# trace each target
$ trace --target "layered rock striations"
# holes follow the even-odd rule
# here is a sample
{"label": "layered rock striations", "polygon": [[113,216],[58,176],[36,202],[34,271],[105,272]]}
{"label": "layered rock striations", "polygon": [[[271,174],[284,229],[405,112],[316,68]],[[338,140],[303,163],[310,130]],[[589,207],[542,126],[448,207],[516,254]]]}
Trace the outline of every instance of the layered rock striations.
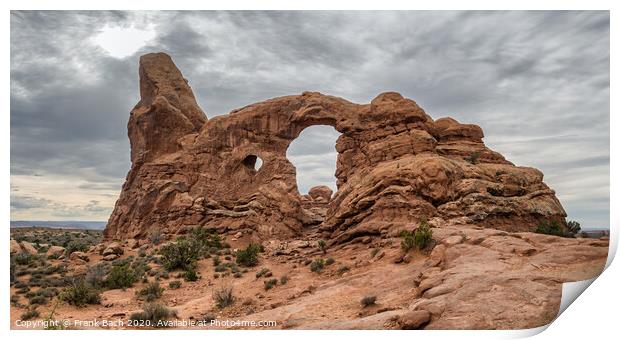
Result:
{"label": "layered rock striations", "polygon": [[[256,238],[286,238],[318,224],[318,230],[334,243],[345,242],[356,237],[386,233],[423,218],[444,220],[453,224],[471,224],[510,231],[531,231],[543,220],[556,220],[563,224],[565,213],[554,192],[543,181],[543,174],[536,169],[516,166],[484,145],[482,129],[477,125],[462,124],[451,118],[433,119],[413,101],[393,92],[380,94],[368,104],[362,105],[314,92],[276,98],[247,106],[208,120],[197,104],[191,89],[168,55],[157,53],[144,55],[140,60],[140,85],[141,99],[131,113],[128,125],[132,165],[105,231],[106,239],[140,238],[156,231],[171,234],[183,233],[186,229],[199,225],[215,228],[221,231],[245,230]],[[342,134],[335,145],[338,153],[336,172],[338,190],[325,203],[325,190],[304,197],[298,193],[295,168],[286,157],[287,148],[303,129],[313,125],[330,125]],[[323,204],[323,213],[310,209]],[[256,167],[259,157],[263,166]]]}

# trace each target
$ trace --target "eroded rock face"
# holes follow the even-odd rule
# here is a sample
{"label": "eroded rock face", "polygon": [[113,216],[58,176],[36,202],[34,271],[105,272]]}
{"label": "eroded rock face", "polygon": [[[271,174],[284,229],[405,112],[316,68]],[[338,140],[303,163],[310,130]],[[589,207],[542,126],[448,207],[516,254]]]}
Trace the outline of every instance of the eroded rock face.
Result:
{"label": "eroded rock face", "polygon": [[[540,220],[556,220],[564,224],[565,212],[551,189],[542,182],[543,174],[536,169],[516,166],[485,146],[481,128],[471,124],[462,124],[450,118],[434,120],[413,101],[393,92],[380,94],[368,104],[354,104],[343,99],[312,92],[266,100],[208,120],[196,102],[190,87],[168,55],[159,53],[144,55],[140,61],[140,79],[141,99],[131,113],[128,125],[132,166],[104,233],[107,239],[143,238],[153,231],[175,234],[199,224],[221,230],[246,230],[258,238],[288,237],[299,233],[306,227],[320,223],[320,230],[330,235],[333,242],[344,242],[358,236],[378,234],[422,218],[440,217],[452,223],[472,223],[482,226],[513,231],[532,231]],[[335,145],[338,153],[336,174],[338,189],[329,202],[323,222],[303,208],[303,199],[297,190],[295,168],[286,157],[287,148],[303,129],[313,125],[330,125],[342,134]],[[255,164],[259,157],[264,163],[257,171]]]}

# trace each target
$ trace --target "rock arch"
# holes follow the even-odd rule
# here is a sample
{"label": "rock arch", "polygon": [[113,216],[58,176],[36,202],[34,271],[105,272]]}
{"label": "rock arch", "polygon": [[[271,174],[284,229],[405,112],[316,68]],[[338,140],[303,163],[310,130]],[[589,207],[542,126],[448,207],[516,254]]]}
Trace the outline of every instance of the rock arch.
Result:
{"label": "rock arch", "polygon": [[[243,230],[257,238],[288,237],[301,232],[305,226],[316,223],[302,208],[302,199],[296,189],[295,168],[286,157],[287,147],[307,126],[330,125],[342,134],[335,145],[338,153],[336,176],[338,189],[319,228],[331,242],[344,242],[360,235],[379,235],[425,217],[456,223],[470,223],[507,230],[532,230],[541,218],[563,221],[565,214],[553,191],[542,182],[542,173],[535,169],[515,166],[484,145],[482,131],[477,125],[461,124],[450,118],[433,120],[413,101],[393,92],[380,94],[368,104],[355,104],[341,98],[310,92],[266,100],[208,120],[197,105],[189,86],[170,58],[162,53],[143,55],[140,60],[141,100],[131,112],[128,127],[131,145],[132,165],[104,234],[107,239],[144,237],[154,230],[175,234],[197,225],[216,228],[222,232]],[[249,154],[264,160],[260,171],[249,172],[245,163]],[[468,161],[475,154],[475,162]]]}

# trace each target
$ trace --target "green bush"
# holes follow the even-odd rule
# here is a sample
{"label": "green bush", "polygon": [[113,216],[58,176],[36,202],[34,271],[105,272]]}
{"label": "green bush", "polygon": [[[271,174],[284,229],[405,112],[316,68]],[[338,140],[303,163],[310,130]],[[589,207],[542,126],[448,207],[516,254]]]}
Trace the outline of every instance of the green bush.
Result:
{"label": "green bush", "polygon": [[169,288],[172,289],[178,289],[182,286],[182,282],[179,280],[174,280],[169,283]]}
{"label": "green bush", "polygon": [[267,277],[268,277],[268,273],[271,273],[269,269],[264,267],[262,268],[255,275],[257,279],[264,276]]}
{"label": "green bush", "polygon": [[35,309],[29,309],[29,310],[23,313],[20,318],[23,320],[29,320],[40,316],[40,313]]}
{"label": "green bush", "polygon": [[154,303],[146,303],[143,307],[143,311],[131,314],[130,316],[130,320],[135,321],[139,321],[143,322],[147,325],[154,327],[160,328],[165,326],[164,321],[176,316],[176,311],[170,309],[163,305]]}
{"label": "green bush", "polygon": [[66,255],[67,257],[74,252],[78,251],[85,252],[89,249],[90,245],[89,243],[83,240],[73,240],[68,243],[66,247]]}
{"label": "green bush", "polygon": [[212,248],[221,249],[223,246],[222,242],[222,238],[214,232],[214,230],[207,229],[201,226],[197,228],[194,228],[190,233],[191,239],[199,244],[203,250],[207,251]]}
{"label": "green bush", "polygon": [[18,302],[20,301],[20,296],[16,294],[14,295],[12,295],[10,299],[11,305],[16,307],[20,307],[22,305]]}
{"label": "green bush", "polygon": [[155,245],[158,245],[162,240],[162,235],[160,231],[156,230],[152,232],[151,233],[149,236],[150,242]]}
{"label": "green bush", "polygon": [[199,278],[198,274],[196,271],[195,266],[191,266],[185,271],[184,276],[185,280],[191,282],[197,281]]}
{"label": "green bush", "polygon": [[258,254],[262,248],[259,244],[249,244],[245,250],[238,250],[236,254],[236,263],[243,266],[250,267],[256,266],[259,262],[258,258]]}
{"label": "green bush", "polygon": [[404,239],[401,242],[401,247],[403,251],[407,252],[416,248],[420,250],[424,249],[429,246],[432,240],[432,231],[426,219],[422,219],[419,226],[413,233],[406,230],[401,232],[400,236]]}
{"label": "green bush", "polygon": [[200,243],[186,240],[180,240],[175,243],[170,243],[164,246],[160,249],[160,253],[162,256],[162,263],[166,270],[172,270],[179,269],[186,270],[197,261],[201,254],[201,248]]}
{"label": "green bush", "polygon": [[580,223],[576,221],[571,220],[567,222],[567,227],[568,231],[572,234],[576,234],[580,232],[581,230]]}
{"label": "green bush", "polygon": [[278,281],[276,278],[272,278],[274,279],[265,280],[264,283],[264,289],[267,290],[271,289],[272,288],[276,285],[277,285]]}
{"label": "green bush", "polygon": [[124,289],[132,286],[139,278],[139,277],[134,270],[130,268],[130,263],[126,261],[115,265],[112,267],[105,281],[105,287],[112,289]]}
{"label": "green bush", "polygon": [[536,231],[534,232],[548,235],[559,236],[564,236],[564,232],[563,232],[562,228],[558,222],[553,220],[551,221],[541,221],[537,227]]}
{"label": "green bush", "polygon": [[214,289],[212,296],[215,302],[217,307],[221,309],[233,304],[235,299],[233,292],[233,287],[230,285],[225,285]]}
{"label": "green bush", "polygon": [[14,262],[19,265],[28,265],[32,263],[36,258],[36,257],[25,252],[22,252],[15,255],[14,256]]}
{"label": "green bush", "polygon": [[101,299],[99,290],[93,287],[88,284],[82,279],[75,281],[59,295],[59,299],[77,307],[82,307],[88,304],[99,304]]}
{"label": "green bush", "polygon": [[372,295],[370,295],[362,298],[360,302],[363,307],[367,307],[375,304],[376,302],[376,296]]}
{"label": "green bush", "polygon": [[471,164],[475,164],[474,165],[478,163],[478,159],[480,156],[480,152],[474,152],[469,156],[464,159]]}
{"label": "green bush", "polygon": [[310,268],[312,272],[320,273],[324,268],[325,264],[325,261],[322,259],[316,259],[310,264]]}
{"label": "green bush", "polygon": [[43,305],[47,304],[48,300],[45,296],[41,296],[37,295],[30,298],[29,299],[29,304],[32,305]]}
{"label": "green bush", "polygon": [[66,329],[66,328],[63,323],[58,320],[55,320],[54,317],[55,311],[58,305],[58,301],[56,303],[50,312],[47,318],[43,319],[46,323],[44,327],[45,330],[62,330]]}
{"label": "green bush", "polygon": [[400,234],[401,238],[403,238],[401,241],[401,249],[406,252],[407,252],[416,248],[415,247],[414,237],[413,233],[407,230],[403,230]]}
{"label": "green bush", "polygon": [[320,250],[321,250],[325,255],[327,246],[326,241],[321,239],[321,240],[318,241],[317,244]]}
{"label": "green bush", "polygon": [[93,287],[98,288],[103,288],[105,285],[105,278],[108,273],[107,265],[103,263],[97,263],[99,264],[89,267],[85,276],[85,281]]}
{"label": "green bush", "polygon": [[414,243],[417,248],[421,250],[427,248],[430,244],[432,240],[432,231],[426,219],[422,219],[418,228],[414,232]]}
{"label": "green bush", "polygon": [[153,301],[161,297],[164,290],[157,281],[155,281],[150,283],[145,287],[138,291],[137,294],[139,298],[148,302]]}

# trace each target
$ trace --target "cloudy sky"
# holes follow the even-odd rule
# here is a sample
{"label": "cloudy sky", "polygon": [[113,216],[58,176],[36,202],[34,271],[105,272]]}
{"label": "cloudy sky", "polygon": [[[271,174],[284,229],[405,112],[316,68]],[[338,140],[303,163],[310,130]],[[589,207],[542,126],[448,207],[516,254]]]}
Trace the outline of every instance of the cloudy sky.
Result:
{"label": "cloudy sky", "polygon": [[[169,53],[190,82],[201,106],[210,118],[267,98],[311,90],[339,96],[364,104],[383,91],[397,91],[419,103],[433,118],[451,116],[462,122],[482,125],[487,145],[518,165],[537,167],[545,173],[545,181],[555,189],[569,216],[590,227],[609,226],[609,12],[109,12],[11,12],[11,17],[11,218],[31,220],[107,220],[130,165],[126,125],[130,109],[138,100],[138,57],[145,52],[163,51]],[[334,185],[336,131],[329,127],[307,128],[287,152],[297,169],[300,192],[305,193],[309,187],[320,184]]]}

